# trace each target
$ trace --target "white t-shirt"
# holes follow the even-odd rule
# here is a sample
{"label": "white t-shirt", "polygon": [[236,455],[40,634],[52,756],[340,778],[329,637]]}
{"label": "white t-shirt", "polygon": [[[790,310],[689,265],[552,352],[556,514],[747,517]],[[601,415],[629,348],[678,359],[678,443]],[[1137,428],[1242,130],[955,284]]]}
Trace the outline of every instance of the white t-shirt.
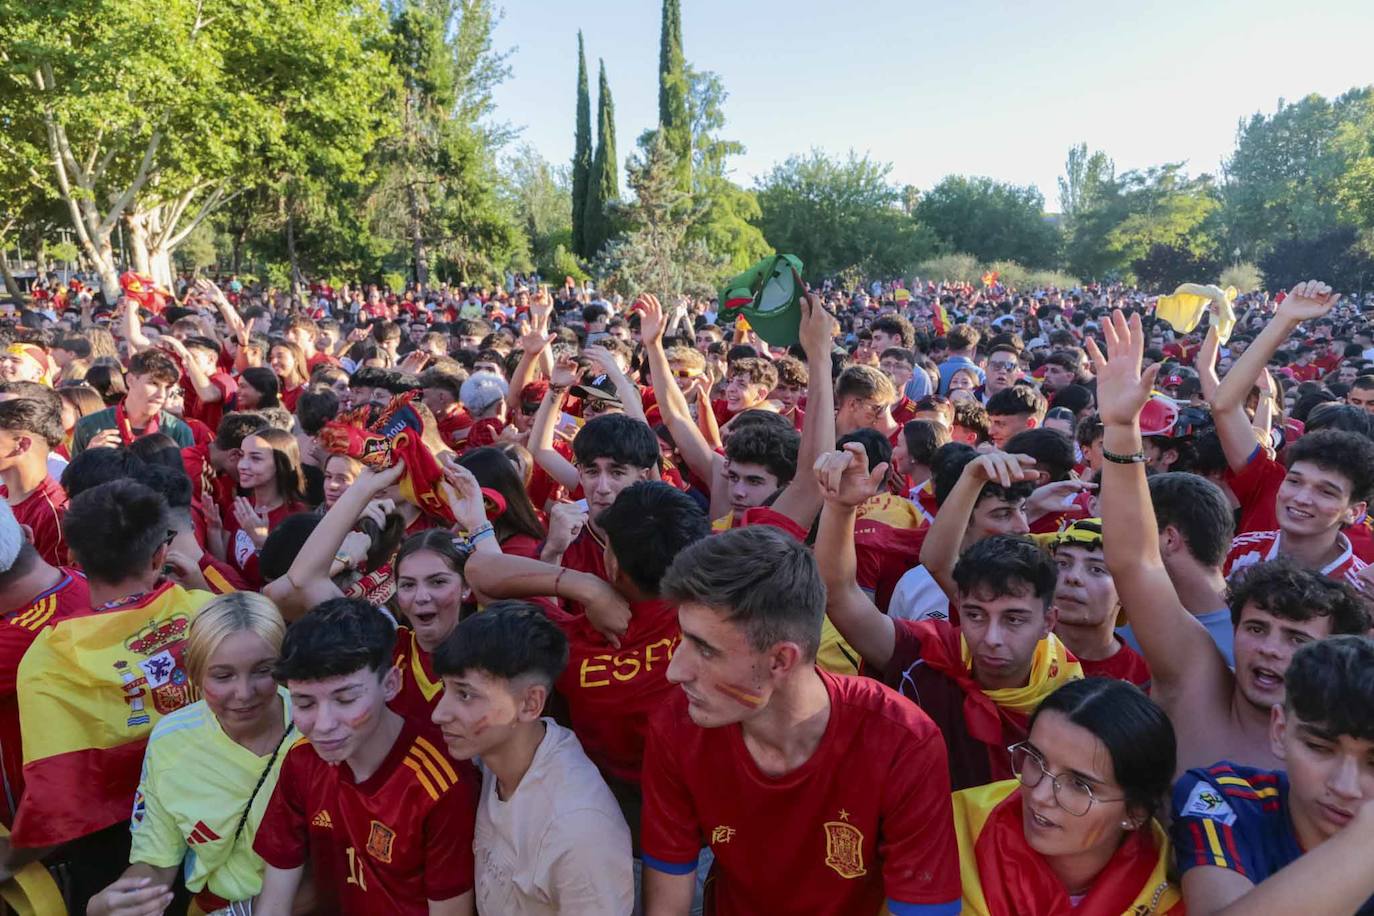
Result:
{"label": "white t-shirt", "polygon": [[618,803],[572,731],[544,718],[547,730],[530,767],[509,800],[499,799],[495,775],[482,766],[483,782],[474,832],[476,906],[479,912],[508,916],[628,916],[634,907],[634,882],[630,832]]}
{"label": "white t-shirt", "polygon": [[893,618],[917,621],[928,619],[948,620],[949,616],[949,601],[943,590],[924,567],[918,565],[905,573],[897,582],[889,604],[888,615]]}

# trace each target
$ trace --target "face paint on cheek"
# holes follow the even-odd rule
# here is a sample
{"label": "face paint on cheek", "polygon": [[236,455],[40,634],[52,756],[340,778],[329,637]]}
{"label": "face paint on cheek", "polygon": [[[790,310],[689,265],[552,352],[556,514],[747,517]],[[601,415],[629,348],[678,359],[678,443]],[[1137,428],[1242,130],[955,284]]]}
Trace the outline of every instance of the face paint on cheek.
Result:
{"label": "face paint on cheek", "polygon": [[727,697],[748,708],[755,709],[760,707],[764,703],[764,698],[740,686],[728,683],[717,683],[713,685],[716,690]]}
{"label": "face paint on cheek", "polygon": [[471,737],[478,737],[484,733],[488,728],[490,724],[487,717],[483,716],[473,725],[470,733]]}
{"label": "face paint on cheek", "polygon": [[345,723],[353,730],[357,731],[373,719],[373,712],[369,710],[363,713],[358,717],[354,719],[346,719]]}

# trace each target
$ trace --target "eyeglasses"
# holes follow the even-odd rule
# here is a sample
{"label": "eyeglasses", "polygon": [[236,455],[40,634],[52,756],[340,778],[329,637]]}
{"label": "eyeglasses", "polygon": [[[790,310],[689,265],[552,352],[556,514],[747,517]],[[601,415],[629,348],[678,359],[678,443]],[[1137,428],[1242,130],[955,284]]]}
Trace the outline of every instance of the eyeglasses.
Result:
{"label": "eyeglasses", "polygon": [[531,403],[525,403],[521,402],[520,408],[522,415],[529,416],[536,414],[540,406],[539,402]]}
{"label": "eyeglasses", "polygon": [[990,361],[987,364],[987,369],[995,371],[1011,371],[1018,367],[1016,362]]}
{"label": "eyeglasses", "polygon": [[1054,797],[1059,807],[1072,816],[1085,816],[1095,802],[1125,801],[1124,797],[1105,798],[1096,796],[1091,787],[1077,777],[1067,776],[1057,776],[1048,772],[1043,757],[1023,741],[1008,748],[1011,754],[1012,769],[1022,786],[1029,789],[1036,787],[1046,775],[1050,777]]}

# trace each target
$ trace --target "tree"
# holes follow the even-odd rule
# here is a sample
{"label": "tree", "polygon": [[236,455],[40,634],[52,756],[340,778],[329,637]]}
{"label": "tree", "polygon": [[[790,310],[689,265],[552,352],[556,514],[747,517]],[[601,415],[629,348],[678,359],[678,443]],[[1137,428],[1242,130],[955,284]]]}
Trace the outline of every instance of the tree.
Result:
{"label": "tree", "polygon": [[1066,161],[1065,175],[1058,179],[1061,214],[1070,223],[1085,208],[1092,206],[1104,188],[1110,187],[1114,181],[1114,163],[1101,151],[1095,151],[1089,154],[1086,142],[1070,148]]}
{"label": "tree", "polygon": [[561,247],[566,257],[574,229],[569,203],[571,195],[566,169],[555,170],[531,146],[522,146],[507,165],[503,195],[516,216],[517,224],[527,242],[532,266],[545,276],[555,276],[559,269],[557,252]]}
{"label": "tree", "polygon": [[411,272],[417,283],[427,284],[436,257],[446,259],[461,276],[488,274],[500,268],[518,244],[514,224],[496,196],[499,183],[495,154],[507,134],[506,128],[488,122],[493,109],[492,90],[508,76],[507,54],[493,51],[490,39],[497,20],[489,0],[407,0],[393,16],[393,61],[405,88],[395,99],[402,130],[377,150],[376,163],[380,176],[369,199],[378,235],[408,247]]}
{"label": "tree", "polygon": [[598,253],[612,235],[611,208],[619,197],[619,187],[614,118],[614,106],[603,60],[600,60],[598,116],[598,139],[584,217],[584,240],[589,252]]}
{"label": "tree", "polygon": [[682,295],[709,295],[725,276],[725,260],[712,256],[702,241],[690,239],[692,227],[703,213],[677,184],[680,173],[674,155],[661,131],[648,133],[640,153],[630,159],[627,180],[634,193],[634,200],[617,207],[617,218],[627,229],[620,237],[608,243],[599,256],[593,272],[602,279],[602,286],[630,298],[643,291],[651,291],[668,304]]}
{"label": "tree", "polygon": [[1291,105],[1281,101],[1273,115],[1255,114],[1238,126],[1236,150],[1224,166],[1222,187],[1228,248],[1239,248],[1244,257],[1261,256],[1276,240],[1288,238],[1313,238],[1332,229],[1345,218],[1338,199],[1342,176],[1349,170],[1353,149],[1338,141],[1347,125],[1360,123],[1374,106],[1374,90],[1366,88],[1352,90],[1330,101],[1314,93]]}
{"label": "tree", "polygon": [[[1110,247],[1123,262],[1130,262],[1145,257],[1154,245],[1163,245],[1185,251],[1196,257],[1210,262],[1217,249],[1217,220],[1211,218],[1218,212],[1220,204],[1210,176],[1187,177],[1182,162],[1125,173],[1118,184],[1117,193],[1124,216],[1109,232],[1107,238]],[[1207,272],[1208,277],[1216,273],[1213,269]]]}
{"label": "tree", "polygon": [[693,140],[689,107],[689,81],[682,43],[680,0],[663,0],[659,69],[659,109],[658,128],[674,155],[678,187],[689,194],[692,190]]}
{"label": "tree", "polygon": [[718,133],[725,126],[724,103],[728,94],[720,77],[713,72],[696,70],[689,65],[687,70],[690,89],[688,100],[691,131],[693,195],[703,210],[701,218],[693,225],[692,238],[703,240],[711,254],[728,259],[730,269],[738,273],[770,252],[769,245],[756,224],[761,215],[756,195],[732,182],[726,163],[729,157],[742,154],[746,149],[739,142],[721,138]]}
{"label": "tree", "polygon": [[1357,231],[1352,226],[1343,226],[1309,239],[1297,238],[1279,239],[1259,263],[1270,289],[1287,289],[1298,283],[1314,277],[1321,277],[1339,290],[1361,293],[1374,284],[1374,261],[1359,243]]}
{"label": "tree", "polygon": [[1196,253],[1183,246],[1171,245],[1157,242],[1153,244],[1143,256],[1133,261],[1132,268],[1140,285],[1147,289],[1169,293],[1181,283],[1202,283],[1217,275],[1220,266],[1216,259]]}
{"label": "tree", "polygon": [[1043,197],[1033,186],[1020,187],[981,177],[948,176],[920,198],[916,208],[917,217],[952,249],[967,252],[984,261],[1008,259],[1030,267],[1047,267],[1056,264],[1060,239],[1056,227],[1045,219]]}
{"label": "tree", "polygon": [[[171,252],[190,232],[245,187],[256,182],[290,144],[303,144],[328,159],[375,140],[375,113],[389,77],[383,52],[385,20],[375,0],[311,0],[304,4],[283,0],[168,0],[153,7],[138,0],[74,0],[59,7],[6,0],[0,6],[0,123],[30,132],[7,140],[43,150],[45,171],[86,259],[98,271],[106,298],[119,295],[113,236],[121,222],[126,222],[135,266],[169,283]],[[299,123],[328,123],[328,132],[309,136],[296,130]]]}
{"label": "tree", "polygon": [[589,92],[583,38],[580,29],[578,35],[578,69],[575,137],[575,146],[572,169],[571,214],[571,243],[573,252],[582,257],[590,256],[585,244],[584,223],[592,165],[592,151]]}
{"label": "tree", "polygon": [[817,149],[807,155],[790,157],[761,179],[756,190],[761,211],[759,224],[769,245],[779,251],[794,254],[803,261],[806,277],[813,280],[836,276],[845,271],[891,276],[903,274],[935,253],[938,246],[934,235],[900,208],[900,192],[886,181],[891,167],[850,152],[845,160],[833,160]]}

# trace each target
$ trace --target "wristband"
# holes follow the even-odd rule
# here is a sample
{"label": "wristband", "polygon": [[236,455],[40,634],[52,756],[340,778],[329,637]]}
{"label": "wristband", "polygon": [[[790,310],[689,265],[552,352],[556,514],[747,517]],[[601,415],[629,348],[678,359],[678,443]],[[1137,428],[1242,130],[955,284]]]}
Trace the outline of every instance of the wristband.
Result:
{"label": "wristband", "polygon": [[1107,461],[1114,463],[1128,465],[1145,463],[1147,458],[1143,450],[1139,450],[1133,453],[1124,455],[1114,453],[1109,451],[1104,447],[1102,450],[1103,458]]}
{"label": "wristband", "polygon": [[334,555],[334,560],[338,562],[346,569],[351,570],[355,568],[355,563],[351,557],[347,555],[344,551],[340,550]]}

